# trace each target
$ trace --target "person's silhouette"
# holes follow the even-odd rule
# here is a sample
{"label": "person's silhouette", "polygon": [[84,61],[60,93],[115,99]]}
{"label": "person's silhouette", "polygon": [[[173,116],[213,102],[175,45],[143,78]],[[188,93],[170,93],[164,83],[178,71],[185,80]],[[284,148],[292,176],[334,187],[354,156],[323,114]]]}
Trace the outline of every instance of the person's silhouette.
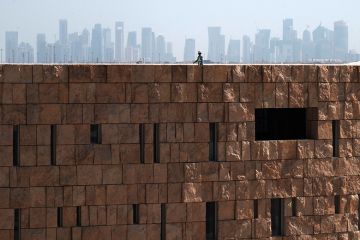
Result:
{"label": "person's silhouette", "polygon": [[198,56],[197,59],[192,63],[198,63],[198,65],[202,66],[203,64],[203,58],[201,54],[202,54],[199,50],[198,52]]}

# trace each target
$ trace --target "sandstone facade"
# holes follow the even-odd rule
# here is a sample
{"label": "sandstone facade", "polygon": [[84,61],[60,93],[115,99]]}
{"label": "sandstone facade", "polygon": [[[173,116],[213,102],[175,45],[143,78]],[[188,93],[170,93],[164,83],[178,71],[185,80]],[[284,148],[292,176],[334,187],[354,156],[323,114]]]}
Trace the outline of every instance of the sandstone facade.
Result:
{"label": "sandstone facade", "polygon": [[[359,239],[360,149],[360,91],[359,68],[354,66],[296,65],[207,65],[203,67],[188,65],[0,65],[0,239],[13,239],[19,226],[22,239],[105,239],[158,240],[163,233],[167,240],[191,240],[206,239],[206,202],[217,202],[217,239]],[[316,110],[313,122],[314,137],[310,139],[255,141],[255,108],[310,108]],[[271,220],[271,199],[283,198],[283,236],[272,237]],[[218,123],[217,136],[217,162],[209,162],[210,123]],[[333,157],[332,120],[339,120],[338,156]],[[154,162],[154,124],[159,124],[159,164]],[[100,125],[101,144],[91,144],[91,124]],[[15,147],[14,125],[19,127],[18,151]],[[20,223],[16,223],[15,209],[20,209]],[[14,167],[14,159],[18,153],[19,164]],[[144,129],[141,141],[140,124]],[[52,126],[56,126],[56,132],[51,131]],[[144,162],[140,162],[142,151]]]}

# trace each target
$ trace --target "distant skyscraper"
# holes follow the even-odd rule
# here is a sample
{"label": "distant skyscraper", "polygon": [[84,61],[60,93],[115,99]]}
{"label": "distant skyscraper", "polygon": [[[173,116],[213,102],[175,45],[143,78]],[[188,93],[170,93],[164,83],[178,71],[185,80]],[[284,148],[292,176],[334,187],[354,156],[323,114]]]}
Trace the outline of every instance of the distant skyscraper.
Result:
{"label": "distant skyscraper", "polygon": [[333,59],[333,42],[334,35],[333,31],[330,30],[320,25],[313,32],[313,39],[315,46],[315,58],[318,59],[326,60]]}
{"label": "distant skyscraper", "polygon": [[208,56],[208,60],[212,61],[213,62],[224,62],[225,52],[225,36],[221,34],[221,28],[219,27],[209,27],[208,30],[209,43]]}
{"label": "distant skyscraper", "polygon": [[9,31],[5,33],[5,62],[12,63],[14,63],[18,62],[17,53],[18,55],[17,49],[18,51],[18,32],[13,31]]}
{"label": "distant skyscraper", "polygon": [[67,20],[61,19],[63,20],[59,20],[59,38],[60,44],[65,45],[67,44],[68,36],[68,31]]}
{"label": "distant skyscraper", "polygon": [[137,43],[137,35],[136,31],[131,31],[133,32],[129,32],[128,35],[127,43],[125,51],[125,60],[128,62],[135,62],[139,60],[139,47]]}
{"label": "distant skyscraper", "polygon": [[142,33],[141,56],[145,62],[151,62],[153,59],[153,48],[154,44],[153,33],[151,28],[142,28]]}
{"label": "distant skyscraper", "polygon": [[37,34],[37,62],[40,63],[46,63],[47,61],[47,55],[46,42],[46,38],[45,34]]}
{"label": "distant skyscraper", "polygon": [[92,31],[91,50],[91,62],[102,62],[103,60],[103,45],[102,28],[101,24],[95,24],[95,25]]}
{"label": "distant skyscraper", "polygon": [[251,50],[252,46],[251,41],[249,36],[245,35],[243,37],[243,49],[242,54],[243,52],[242,58],[242,62],[245,63],[252,63],[252,55]]}
{"label": "distant skyscraper", "polygon": [[302,62],[307,63],[307,62],[311,62],[314,57],[314,44],[312,41],[311,36],[311,32],[308,30],[304,30],[303,34],[302,45]]}
{"label": "distant skyscraper", "polygon": [[166,45],[166,62],[173,63],[177,62],[176,61],[176,57],[173,56],[173,46],[171,42],[167,42]]}
{"label": "distant skyscraper", "polygon": [[343,21],[338,21],[334,23],[334,58],[340,60],[344,61],[348,58],[347,57],[349,51],[348,44],[348,28],[347,24]]}
{"label": "distant skyscraper", "polygon": [[294,35],[293,24],[293,19],[284,19],[283,22],[283,41],[290,41],[294,40],[294,36],[292,35]]}
{"label": "distant skyscraper", "polygon": [[124,61],[125,54],[124,47],[125,46],[124,39],[124,23],[122,22],[116,22],[115,25],[115,59],[117,62],[121,62]]}
{"label": "distant skyscraper", "polygon": [[269,47],[270,41],[270,35],[271,31],[268,29],[262,29],[258,31],[258,32],[255,36],[254,56],[254,62],[259,63],[266,63],[270,61],[270,51]]}
{"label": "distant skyscraper", "polygon": [[241,44],[240,40],[230,40],[228,47],[227,57],[227,61],[230,63],[240,63],[240,54]]}
{"label": "distant skyscraper", "polygon": [[163,35],[158,35],[156,39],[156,56],[157,58],[155,62],[164,62],[166,59],[166,43],[165,39]]}
{"label": "distant skyscraper", "polygon": [[188,63],[192,63],[195,59],[195,39],[187,39],[185,40],[184,57],[184,62]]}
{"label": "distant skyscraper", "polygon": [[111,29],[109,28],[105,28],[107,29],[103,29],[103,37],[104,55],[103,57],[104,61],[109,63],[113,62],[114,58],[114,44],[115,43],[111,42]]}
{"label": "distant skyscraper", "polygon": [[32,46],[28,43],[21,42],[18,47],[18,54],[19,62],[22,63],[34,63],[34,50]]}

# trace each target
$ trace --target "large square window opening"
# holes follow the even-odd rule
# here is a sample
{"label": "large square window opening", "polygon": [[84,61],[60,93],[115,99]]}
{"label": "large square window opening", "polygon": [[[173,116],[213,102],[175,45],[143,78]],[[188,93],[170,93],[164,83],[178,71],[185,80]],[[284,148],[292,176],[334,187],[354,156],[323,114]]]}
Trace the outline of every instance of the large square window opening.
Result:
{"label": "large square window opening", "polygon": [[309,139],[315,139],[315,130],[317,113],[316,108],[282,108],[278,109],[272,108],[267,109],[255,109],[255,140],[286,140]]}

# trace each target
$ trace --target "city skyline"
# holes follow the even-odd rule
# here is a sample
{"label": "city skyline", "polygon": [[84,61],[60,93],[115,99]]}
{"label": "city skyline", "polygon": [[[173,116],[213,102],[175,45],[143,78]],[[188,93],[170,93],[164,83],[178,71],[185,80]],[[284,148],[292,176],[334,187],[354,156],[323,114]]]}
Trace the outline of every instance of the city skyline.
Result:
{"label": "city skyline", "polygon": [[188,0],[171,2],[163,0],[146,1],[138,0],[129,1],[103,0],[95,0],[89,1],[81,0],[73,1],[65,0],[60,4],[54,0],[3,0],[0,12],[0,46],[4,47],[5,31],[15,30],[20,32],[19,38],[35,46],[37,40],[33,33],[45,32],[49,42],[54,42],[55,36],[59,39],[58,28],[58,19],[67,19],[69,23],[68,32],[81,32],[85,27],[90,31],[95,23],[101,23],[103,27],[114,29],[114,22],[121,21],[126,23],[126,30],[141,32],[141,27],[150,27],[158,33],[166,36],[167,40],[173,43],[174,54],[178,59],[182,59],[185,38],[197,39],[196,48],[207,52],[208,35],[207,26],[221,26],[227,42],[231,39],[242,39],[243,35],[250,35],[252,40],[258,29],[271,29],[271,35],[281,37],[282,33],[281,20],[288,18],[294,18],[294,28],[301,32],[309,26],[313,31],[320,23],[327,28],[332,28],[334,20],[344,20],[349,26],[349,43],[350,49],[360,50],[360,31],[357,10],[360,6],[360,1],[348,0],[344,3],[334,0],[327,1],[323,0],[314,1],[306,0],[294,4],[290,1],[280,0],[272,1],[258,0],[243,2],[232,0],[227,0],[220,2],[213,0],[206,1],[206,5],[201,1],[192,1]]}
{"label": "city skyline", "polygon": [[[349,48],[349,32],[347,23],[341,20],[333,23],[333,30],[320,25],[312,31],[308,29],[301,32],[294,28],[294,19],[289,18],[282,20],[282,36],[274,36],[271,29],[259,29],[253,37],[246,35],[242,36],[242,40],[230,38],[226,42],[226,35],[222,33],[222,28],[218,26],[208,26],[208,44],[207,49],[200,49],[197,45],[197,39],[189,38],[184,39],[183,51],[182,56],[174,56],[172,41],[167,41],[166,36],[157,33],[150,27],[143,27],[140,33],[126,29],[126,23],[119,21],[114,22],[113,28],[105,27],[100,23],[96,23],[90,30],[85,28],[80,32],[68,32],[69,25],[67,19],[59,19],[58,24],[58,37],[53,42],[49,41],[45,33],[36,33],[36,46],[32,47],[31,43],[23,42],[17,31],[6,31],[5,36],[5,48],[1,50],[1,61],[11,63],[29,63],[33,62],[46,63],[106,62],[110,63],[123,62],[133,63],[137,62],[152,63],[174,63],[179,62],[192,63],[191,58],[195,59],[195,50],[201,50],[207,61],[214,63],[297,63],[304,62],[308,63],[320,61],[335,62],[348,62],[360,60],[360,55]],[[3,50],[6,51],[3,57]]]}

